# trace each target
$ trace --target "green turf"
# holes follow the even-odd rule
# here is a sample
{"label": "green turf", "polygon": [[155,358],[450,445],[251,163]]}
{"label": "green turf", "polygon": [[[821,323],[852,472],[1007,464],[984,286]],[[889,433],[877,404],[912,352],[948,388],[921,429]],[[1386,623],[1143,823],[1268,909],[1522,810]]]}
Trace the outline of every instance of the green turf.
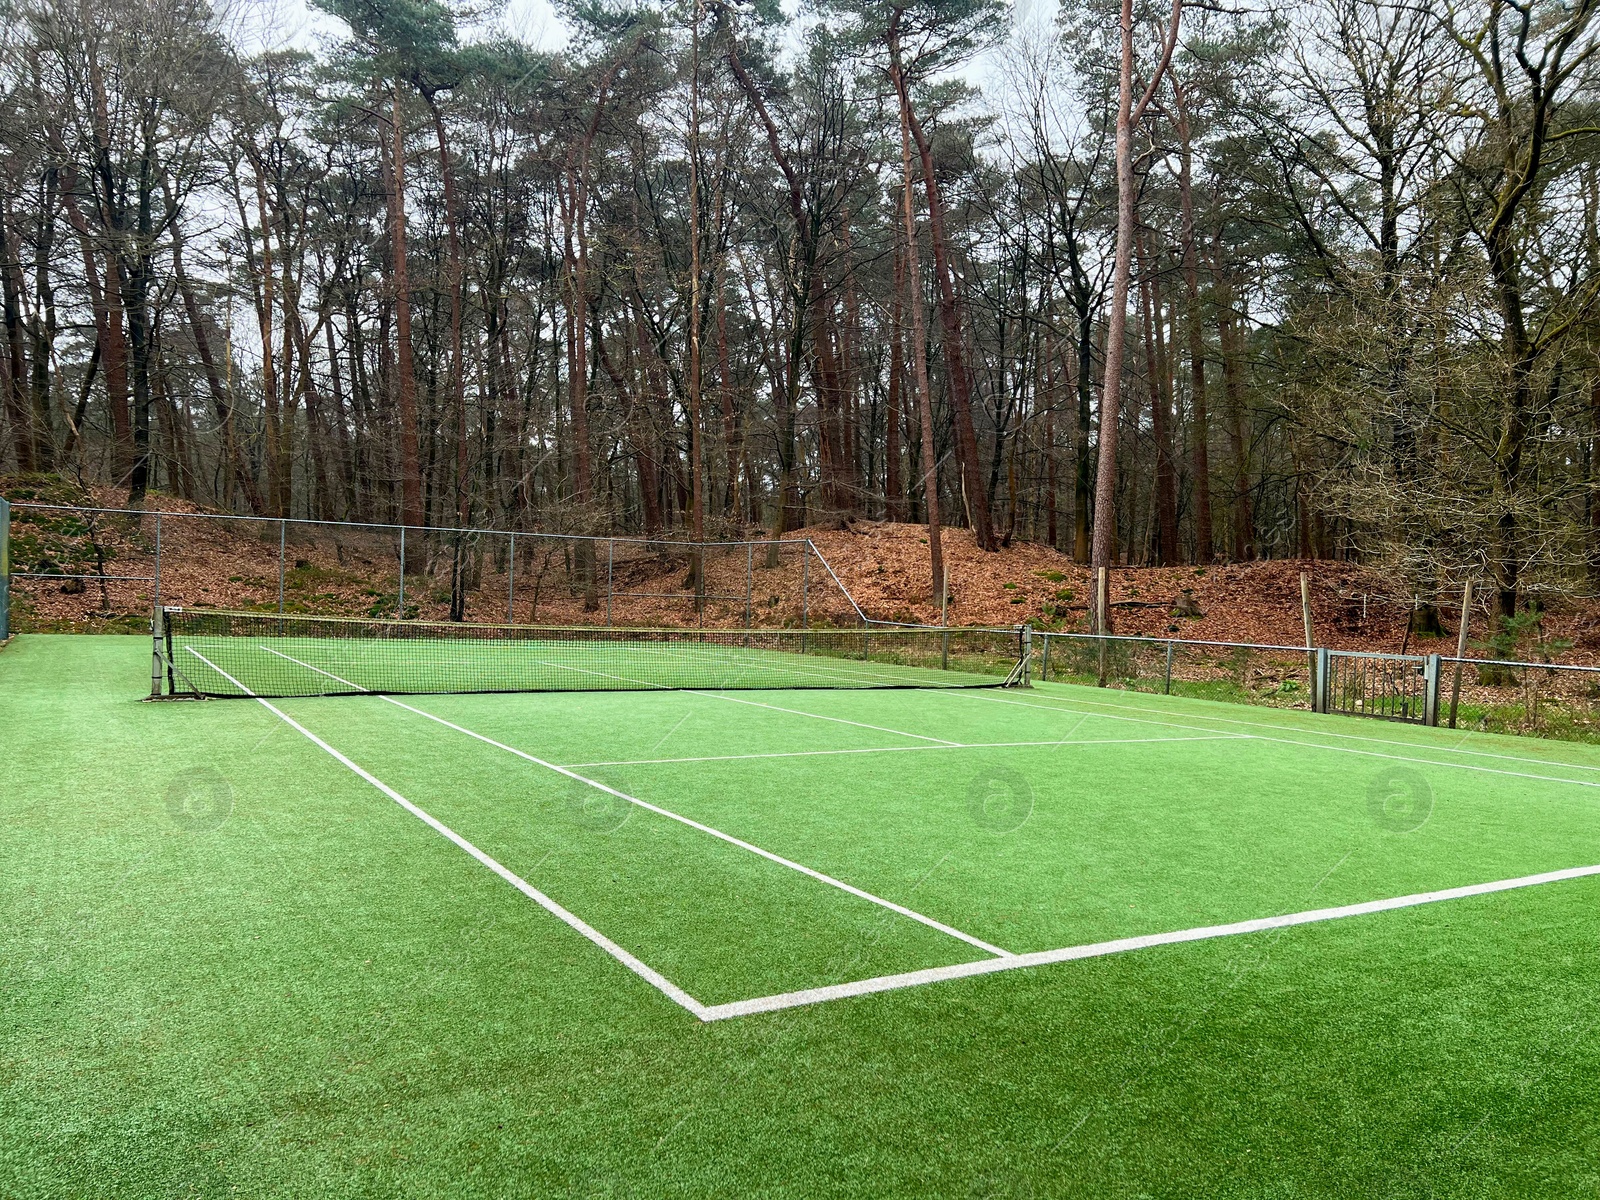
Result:
{"label": "green turf", "polygon": [[[25,636],[0,652],[0,903],[8,917],[0,934],[0,1196],[749,1196],[1575,1196],[1600,1194],[1595,878],[1322,924],[974,978],[703,1025],[254,702],[139,704],[149,651],[134,639]],[[1340,904],[1599,862],[1600,753],[1591,748],[1048,684],[1028,692],[738,692],[425,697],[406,703],[560,765],[643,799],[756,844],[1015,952]],[[371,697],[280,701],[286,713],[703,1001],[711,1003],[985,957],[968,944]]]}

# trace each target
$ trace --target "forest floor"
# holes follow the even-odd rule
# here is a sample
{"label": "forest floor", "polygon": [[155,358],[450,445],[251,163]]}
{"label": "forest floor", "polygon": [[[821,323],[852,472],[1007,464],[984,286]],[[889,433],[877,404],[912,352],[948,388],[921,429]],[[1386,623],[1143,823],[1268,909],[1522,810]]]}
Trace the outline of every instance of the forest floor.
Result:
{"label": "forest floor", "polygon": [[[803,576],[801,547],[808,539],[858,606],[874,619],[938,624],[942,616],[932,594],[925,526],[860,520],[793,531],[776,564],[740,546],[712,553],[705,565],[711,599],[702,616],[688,599],[689,559],[677,544],[617,541],[609,568],[614,598],[607,604],[605,552],[591,568],[596,590],[586,596],[572,541],[519,537],[515,579],[509,576],[504,536],[475,539],[468,550],[467,620],[590,625],[610,618],[621,625],[688,625],[799,624],[803,588],[810,622],[854,624],[850,602],[814,560]],[[1459,614],[1441,597],[1443,634],[1432,639],[1406,635],[1413,598],[1397,595],[1392,575],[1350,562],[1278,560],[1167,567],[1118,567],[1108,582],[1116,633],[1289,646],[1304,645],[1299,576],[1309,575],[1315,642],[1332,648],[1453,653]],[[89,525],[65,513],[20,508],[13,510],[12,571],[91,576],[86,582],[16,579],[13,618],[22,630],[103,631],[143,629],[155,590],[154,522],[108,515]],[[1084,631],[1093,587],[1091,571],[1050,546],[1019,542],[991,554],[978,550],[970,530],[949,527],[942,538],[950,585],[950,625],[1033,625],[1037,630]],[[279,601],[279,533],[277,523],[198,519],[209,511],[176,497],[152,493],[147,504],[163,514],[161,595],[165,604],[240,609],[277,608]],[[401,610],[394,534],[291,524],[284,543],[283,602],[287,611],[379,617]],[[1543,622],[1517,654],[1565,662],[1600,663],[1600,600],[1549,600]],[[432,543],[415,555],[402,602],[407,617],[443,619],[449,611],[452,546]],[[0,494],[14,501],[121,507],[126,498],[107,489],[89,492],[65,481],[0,477]],[[1486,658],[1487,596],[1478,597],[1468,653]]]}

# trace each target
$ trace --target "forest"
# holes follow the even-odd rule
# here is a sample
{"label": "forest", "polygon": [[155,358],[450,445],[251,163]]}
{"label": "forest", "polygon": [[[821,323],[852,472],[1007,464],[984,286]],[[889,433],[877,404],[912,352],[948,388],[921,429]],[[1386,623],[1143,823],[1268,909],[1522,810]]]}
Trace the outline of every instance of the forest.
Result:
{"label": "forest", "polygon": [[940,528],[967,527],[981,548],[1044,542],[1097,566],[1342,558],[1381,567],[1402,591],[1431,598],[1472,579],[1503,617],[1600,583],[1600,0],[1296,0],[1292,4],[1078,0],[1027,10],[979,0],[564,0],[559,51],[517,40],[492,4],[462,0],[314,0],[337,30],[310,49],[252,49],[237,11],[202,0],[0,0],[0,473],[69,478],[138,510],[155,491],[235,514],[709,541],[869,520],[927,524],[930,596],[941,588]]}

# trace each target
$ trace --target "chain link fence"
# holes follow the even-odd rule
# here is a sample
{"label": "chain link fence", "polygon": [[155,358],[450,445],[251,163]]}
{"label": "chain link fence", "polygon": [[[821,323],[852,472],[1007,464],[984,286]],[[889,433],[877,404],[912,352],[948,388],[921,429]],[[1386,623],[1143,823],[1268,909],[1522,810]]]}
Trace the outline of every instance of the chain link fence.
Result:
{"label": "chain link fence", "polygon": [[482,529],[423,529],[402,526],[94,508],[26,502],[14,504],[10,573],[18,629],[143,630],[157,605],[325,615],[537,624],[687,627],[856,627],[865,618],[820,553],[808,540],[695,543],[623,537],[600,538]]}
{"label": "chain link fence", "polygon": [[[1332,712],[1485,732],[1521,734],[1600,743],[1600,667],[1490,659],[1332,652],[1293,646],[1207,642],[1089,634],[1034,633],[1036,679],[1277,708]],[[1359,665],[1359,686],[1353,683],[1349,664]]]}

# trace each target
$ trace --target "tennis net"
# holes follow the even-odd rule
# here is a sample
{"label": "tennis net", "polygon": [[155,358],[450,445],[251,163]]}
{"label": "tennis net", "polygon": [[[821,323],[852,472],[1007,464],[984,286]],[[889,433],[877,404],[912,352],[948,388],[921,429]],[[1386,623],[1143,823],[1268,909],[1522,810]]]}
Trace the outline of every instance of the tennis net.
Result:
{"label": "tennis net", "polygon": [[852,629],[651,629],[455,624],[163,608],[155,616],[156,692],[176,696],[289,698],[340,695],[692,689],[901,688],[1004,687],[1024,676],[1023,630],[929,627]]}

